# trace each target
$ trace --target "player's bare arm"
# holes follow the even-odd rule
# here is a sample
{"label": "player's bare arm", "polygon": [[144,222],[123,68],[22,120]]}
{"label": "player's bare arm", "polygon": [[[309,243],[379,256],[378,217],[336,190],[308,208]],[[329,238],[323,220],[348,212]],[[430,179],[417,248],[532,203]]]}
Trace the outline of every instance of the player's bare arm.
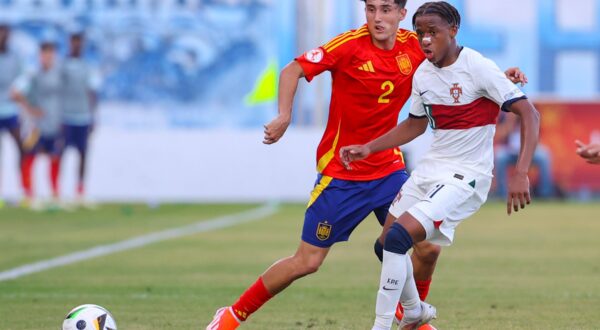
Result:
{"label": "player's bare arm", "polygon": [[577,139],[575,142],[577,147],[576,152],[581,158],[585,159],[588,163],[593,164],[600,164],[600,143],[591,143],[587,145]]}
{"label": "player's bare arm", "polygon": [[269,123],[264,126],[264,144],[272,144],[277,142],[284,134],[291,121],[291,117],[294,97],[297,89],[299,79],[305,76],[302,67],[296,61],[292,61],[281,71],[278,90],[278,107],[279,115]]}
{"label": "player's bare arm", "polygon": [[421,118],[413,117],[411,116],[383,135],[372,141],[363,145],[354,145],[342,147],[340,150],[340,158],[346,169],[351,169],[350,162],[363,159],[373,153],[406,144],[414,139],[424,133],[427,127],[428,121],[426,117]]}
{"label": "player's bare arm", "polygon": [[515,168],[515,172],[509,179],[508,185],[507,208],[507,213],[510,215],[513,210],[517,212],[531,202],[531,198],[529,190],[529,180],[527,175],[539,137],[540,117],[537,111],[527,99],[522,99],[512,104],[509,108],[509,110],[519,116],[521,120],[521,146],[517,162]]}
{"label": "player's bare arm", "polygon": [[11,97],[13,101],[14,101],[22,107],[27,114],[35,118],[40,118],[44,116],[43,111],[35,107],[29,103],[27,99],[23,94],[16,90],[12,90],[11,93]]}

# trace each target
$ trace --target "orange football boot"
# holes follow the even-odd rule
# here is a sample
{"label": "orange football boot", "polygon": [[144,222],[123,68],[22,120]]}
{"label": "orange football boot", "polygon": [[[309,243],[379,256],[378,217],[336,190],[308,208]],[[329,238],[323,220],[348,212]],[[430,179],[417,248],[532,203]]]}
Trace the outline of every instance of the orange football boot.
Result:
{"label": "orange football boot", "polygon": [[238,328],[241,322],[234,314],[231,307],[223,307],[217,310],[214,317],[212,321],[206,328],[206,330],[233,330]]}

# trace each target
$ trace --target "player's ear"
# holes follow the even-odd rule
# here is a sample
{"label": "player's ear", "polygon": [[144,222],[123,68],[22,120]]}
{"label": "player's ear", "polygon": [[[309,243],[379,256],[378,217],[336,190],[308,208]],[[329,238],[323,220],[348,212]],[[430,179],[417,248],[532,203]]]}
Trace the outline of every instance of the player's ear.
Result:
{"label": "player's ear", "polygon": [[405,8],[400,8],[400,21],[404,20],[406,16],[407,13],[407,9]]}
{"label": "player's ear", "polygon": [[451,38],[455,38],[458,33],[458,26],[456,25],[452,25],[450,28],[450,34]]}

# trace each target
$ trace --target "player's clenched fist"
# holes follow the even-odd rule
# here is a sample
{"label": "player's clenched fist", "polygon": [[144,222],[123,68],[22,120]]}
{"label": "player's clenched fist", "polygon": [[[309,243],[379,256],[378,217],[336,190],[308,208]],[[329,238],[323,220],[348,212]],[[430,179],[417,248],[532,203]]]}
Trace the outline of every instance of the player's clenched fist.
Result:
{"label": "player's clenched fist", "polygon": [[370,154],[370,148],[366,145],[349,145],[351,146],[342,147],[340,150],[340,159],[342,163],[347,170],[351,170],[352,169],[350,165],[351,161],[361,160],[365,158]]}
{"label": "player's clenched fist", "polygon": [[285,116],[279,115],[268,124],[264,126],[264,137],[263,144],[272,144],[278,141],[282,137],[290,123],[290,118]]}

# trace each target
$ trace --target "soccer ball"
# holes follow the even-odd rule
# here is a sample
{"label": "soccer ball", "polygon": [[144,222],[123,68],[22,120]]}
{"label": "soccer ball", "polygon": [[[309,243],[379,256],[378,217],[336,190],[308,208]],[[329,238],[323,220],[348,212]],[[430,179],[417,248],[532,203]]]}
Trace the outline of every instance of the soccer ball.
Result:
{"label": "soccer ball", "polygon": [[76,307],[69,312],[65,318],[62,328],[64,330],[117,330],[116,323],[110,312],[101,306],[90,304],[84,304]]}

